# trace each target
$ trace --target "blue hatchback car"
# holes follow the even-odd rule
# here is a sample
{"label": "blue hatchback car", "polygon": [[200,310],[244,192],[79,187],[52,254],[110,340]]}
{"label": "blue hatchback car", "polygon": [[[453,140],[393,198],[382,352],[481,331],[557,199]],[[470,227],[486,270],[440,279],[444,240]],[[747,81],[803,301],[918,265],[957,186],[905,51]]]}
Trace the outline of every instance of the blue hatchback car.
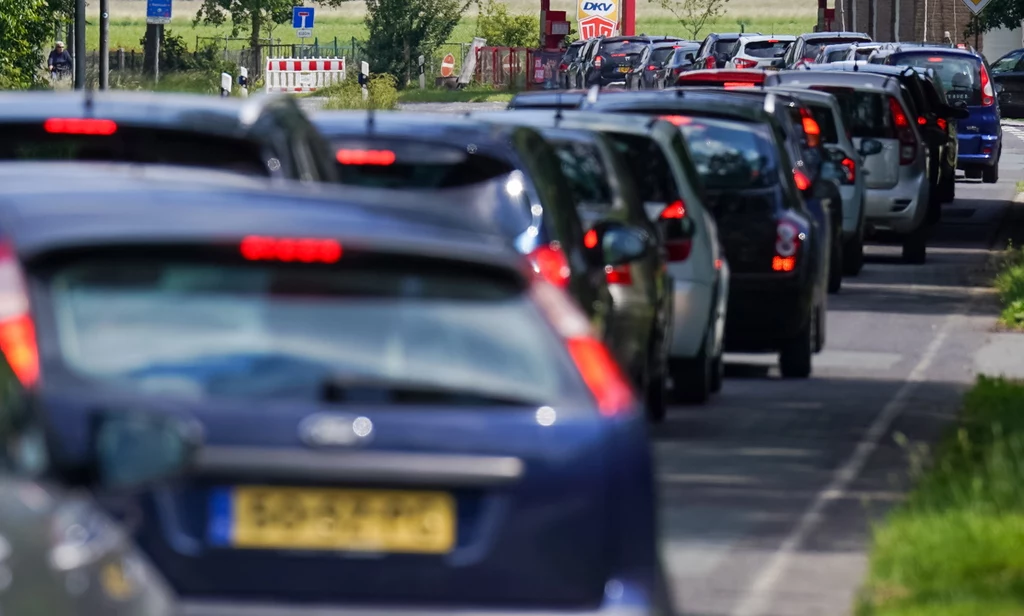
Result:
{"label": "blue hatchback car", "polygon": [[968,119],[958,121],[958,168],[963,170],[968,178],[980,178],[986,183],[998,182],[1002,142],[1001,120],[995,89],[987,63],[982,55],[974,51],[950,47],[921,46],[902,48],[886,58],[885,64],[931,67],[939,73],[949,105],[965,105],[971,114]]}
{"label": "blue hatchback car", "polygon": [[[193,419],[202,426],[204,445],[187,477],[109,505],[132,519],[139,544],[180,595],[183,615],[485,614],[662,615],[671,613],[657,548],[652,464],[646,419],[625,376],[569,295],[541,277],[502,238],[482,234],[427,192],[421,195],[350,187],[275,187],[256,178],[210,171],[116,164],[14,163],[1,167],[0,241],[15,257],[19,275],[0,278],[0,317],[18,323],[17,331],[0,339],[0,374],[39,374],[5,390],[8,407],[22,410],[10,430],[41,430],[66,453],[52,462],[71,473],[86,460],[89,412],[96,409],[144,411]],[[609,262],[628,260],[646,249],[611,231],[598,237]]]}

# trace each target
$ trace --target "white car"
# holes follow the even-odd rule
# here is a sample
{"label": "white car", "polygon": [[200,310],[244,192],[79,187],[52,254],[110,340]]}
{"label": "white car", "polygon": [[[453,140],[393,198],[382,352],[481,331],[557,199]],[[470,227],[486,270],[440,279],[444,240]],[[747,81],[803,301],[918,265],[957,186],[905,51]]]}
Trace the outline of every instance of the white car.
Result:
{"label": "white car", "polygon": [[788,49],[795,41],[797,37],[790,35],[752,35],[739,38],[736,54],[726,63],[725,68],[736,69],[746,69],[767,68],[781,65],[782,58]]}

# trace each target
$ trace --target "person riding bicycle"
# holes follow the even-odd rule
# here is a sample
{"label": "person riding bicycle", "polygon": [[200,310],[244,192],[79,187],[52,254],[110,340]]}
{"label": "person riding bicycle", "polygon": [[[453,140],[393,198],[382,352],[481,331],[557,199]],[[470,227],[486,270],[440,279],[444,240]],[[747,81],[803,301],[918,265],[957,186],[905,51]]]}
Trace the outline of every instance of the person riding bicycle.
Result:
{"label": "person riding bicycle", "polygon": [[48,59],[48,65],[50,73],[55,73],[59,75],[65,75],[71,73],[72,63],[72,58],[68,51],[66,50],[62,41],[57,41],[54,48],[50,53]]}

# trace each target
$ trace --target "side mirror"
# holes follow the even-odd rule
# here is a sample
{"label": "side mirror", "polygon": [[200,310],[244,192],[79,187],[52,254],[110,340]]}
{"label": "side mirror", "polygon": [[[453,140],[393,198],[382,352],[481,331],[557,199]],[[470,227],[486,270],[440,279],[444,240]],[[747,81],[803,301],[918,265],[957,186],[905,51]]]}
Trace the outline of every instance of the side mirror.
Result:
{"label": "side mirror", "polygon": [[875,139],[863,139],[858,150],[863,158],[881,153],[884,145],[879,141]]}
{"label": "side mirror", "polygon": [[647,255],[648,245],[648,237],[646,232],[640,229],[615,222],[605,222],[596,224],[594,228],[598,234],[603,256],[603,265],[612,266],[623,265],[637,260]]}
{"label": "side mirror", "polygon": [[202,442],[202,427],[196,422],[189,422],[176,417],[151,413],[105,413],[93,418],[91,438],[91,453],[94,487],[108,491],[129,491],[170,479],[186,471],[191,465]]}

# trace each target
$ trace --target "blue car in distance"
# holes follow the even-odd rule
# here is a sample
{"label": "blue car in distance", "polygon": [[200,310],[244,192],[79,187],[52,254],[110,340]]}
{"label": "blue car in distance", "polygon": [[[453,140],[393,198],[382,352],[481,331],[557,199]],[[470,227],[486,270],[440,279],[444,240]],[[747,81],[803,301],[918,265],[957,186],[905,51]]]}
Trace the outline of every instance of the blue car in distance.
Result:
{"label": "blue car in distance", "polygon": [[972,50],[948,47],[901,45],[899,49],[887,56],[884,63],[892,65],[930,67],[938,72],[945,90],[948,103],[952,106],[966,106],[970,113],[968,119],[958,121],[958,169],[963,170],[968,178],[981,179],[985,184],[998,182],[1002,142],[1001,120],[994,83],[987,63],[982,55]]}
{"label": "blue car in distance", "polygon": [[[46,434],[64,455],[52,462],[69,473],[86,463],[89,412],[127,410],[195,421],[203,443],[189,471],[176,482],[125,496],[109,507],[131,517],[137,543],[178,594],[182,616],[440,614],[658,616],[671,613],[657,546],[653,471],[646,418],[626,377],[568,294],[536,273],[503,237],[486,233],[431,193],[355,187],[282,185],[236,174],[148,165],[10,162],[1,167],[0,243],[10,254],[0,318],[18,326],[0,342],[0,373],[33,376],[5,381],[7,398],[24,414],[11,428],[10,443],[32,428]],[[595,237],[609,265],[628,263],[648,250],[620,226],[607,225]]]}

